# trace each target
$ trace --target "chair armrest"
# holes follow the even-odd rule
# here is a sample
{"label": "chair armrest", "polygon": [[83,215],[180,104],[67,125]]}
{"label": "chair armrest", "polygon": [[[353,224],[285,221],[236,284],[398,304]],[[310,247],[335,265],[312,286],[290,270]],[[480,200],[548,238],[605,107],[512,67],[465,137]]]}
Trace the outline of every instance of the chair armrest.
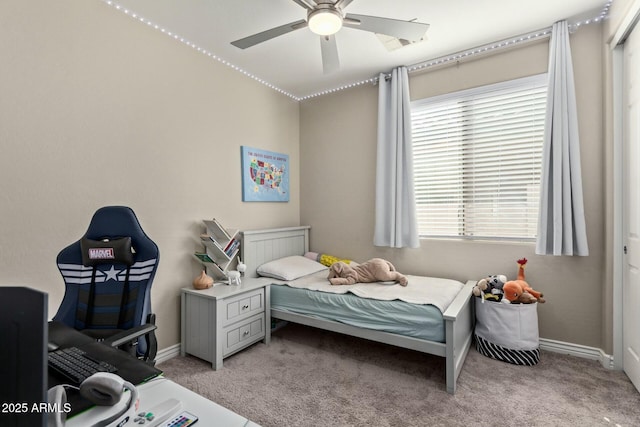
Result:
{"label": "chair armrest", "polygon": [[132,328],[114,335],[104,340],[103,343],[112,347],[118,347],[122,345],[130,342],[157,329],[157,326],[154,324],[145,324]]}

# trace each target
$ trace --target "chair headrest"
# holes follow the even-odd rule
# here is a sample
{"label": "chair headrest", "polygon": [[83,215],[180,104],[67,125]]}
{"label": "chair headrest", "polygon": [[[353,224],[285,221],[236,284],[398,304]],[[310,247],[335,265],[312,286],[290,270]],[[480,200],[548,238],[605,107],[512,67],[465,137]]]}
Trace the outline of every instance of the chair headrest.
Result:
{"label": "chair headrest", "polygon": [[106,239],[113,240],[125,237],[130,237],[130,246],[136,254],[135,258],[139,260],[143,260],[157,257],[158,249],[156,245],[144,232],[134,212],[131,208],[124,206],[109,206],[98,209],[94,214],[88,228],[83,238],[88,240],[99,241]]}
{"label": "chair headrest", "polygon": [[80,242],[83,264],[85,266],[93,266],[101,264],[111,264],[118,263],[130,266],[133,264],[133,254],[130,236],[112,239],[93,240],[83,237]]}
{"label": "chair headrest", "polygon": [[[78,241],[63,250],[58,257],[58,262],[81,264],[91,266],[99,264],[110,264],[119,263],[130,265],[136,262],[157,259],[159,255],[158,247],[144,232],[135,214],[131,208],[124,206],[107,206],[99,209],[95,212],[84,236]],[[88,253],[91,248],[93,256]]]}

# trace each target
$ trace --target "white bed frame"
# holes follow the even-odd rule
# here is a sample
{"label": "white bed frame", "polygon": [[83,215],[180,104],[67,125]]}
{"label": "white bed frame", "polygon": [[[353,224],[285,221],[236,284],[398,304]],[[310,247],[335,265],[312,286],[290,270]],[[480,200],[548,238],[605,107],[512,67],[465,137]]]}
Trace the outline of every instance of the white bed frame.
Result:
{"label": "white bed frame", "polygon": [[[471,344],[475,319],[471,295],[475,281],[468,281],[443,315],[445,322],[445,343],[430,341],[384,332],[361,328],[328,320],[283,311],[271,308],[271,316],[274,318],[337,332],[418,351],[444,357],[446,358],[446,387],[448,392],[452,394],[456,392],[456,382]],[[241,257],[247,268],[245,277],[257,277],[256,268],[265,262],[291,255],[302,255],[309,250],[309,226],[242,231]]]}

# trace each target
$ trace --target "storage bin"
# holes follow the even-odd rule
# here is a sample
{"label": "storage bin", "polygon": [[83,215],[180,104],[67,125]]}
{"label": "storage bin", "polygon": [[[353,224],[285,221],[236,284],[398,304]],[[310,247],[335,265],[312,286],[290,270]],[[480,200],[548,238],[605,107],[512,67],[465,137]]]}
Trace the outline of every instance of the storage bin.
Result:
{"label": "storage bin", "polygon": [[476,317],[475,333],[476,349],[482,354],[491,358],[513,364],[530,366],[535,365],[539,362],[539,338],[537,308],[537,303],[529,304],[509,304],[487,301],[482,302],[482,298],[474,298]]}

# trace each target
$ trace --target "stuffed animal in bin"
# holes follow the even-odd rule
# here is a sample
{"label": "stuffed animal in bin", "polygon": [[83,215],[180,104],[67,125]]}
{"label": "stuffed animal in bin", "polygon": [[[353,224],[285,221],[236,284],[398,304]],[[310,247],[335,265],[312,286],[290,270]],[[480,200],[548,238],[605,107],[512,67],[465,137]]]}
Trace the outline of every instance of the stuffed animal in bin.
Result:
{"label": "stuffed animal in bin", "polygon": [[488,284],[486,280],[487,279],[480,279],[472,289],[472,292],[474,296],[479,297],[484,295],[484,291],[488,288]]}
{"label": "stuffed animal in bin", "polygon": [[517,280],[509,281],[506,282],[503,287],[504,297],[513,303],[532,303],[537,302],[544,303],[545,301],[543,294],[531,288],[525,280],[524,269],[527,262],[526,257],[517,261],[519,266]]}
{"label": "stuffed animal in bin", "polygon": [[342,261],[334,263],[330,266],[328,278],[332,285],[351,285],[355,283],[364,283],[382,281],[397,281],[401,286],[406,286],[408,282],[407,277],[396,271],[395,267],[388,261],[378,258],[374,258],[361,264],[352,263],[348,264]]}
{"label": "stuffed animal in bin", "polygon": [[485,299],[500,302],[503,296],[503,286],[507,279],[505,275],[491,275],[486,278],[479,280],[472,290],[472,293],[476,296],[480,297],[481,296]]}

